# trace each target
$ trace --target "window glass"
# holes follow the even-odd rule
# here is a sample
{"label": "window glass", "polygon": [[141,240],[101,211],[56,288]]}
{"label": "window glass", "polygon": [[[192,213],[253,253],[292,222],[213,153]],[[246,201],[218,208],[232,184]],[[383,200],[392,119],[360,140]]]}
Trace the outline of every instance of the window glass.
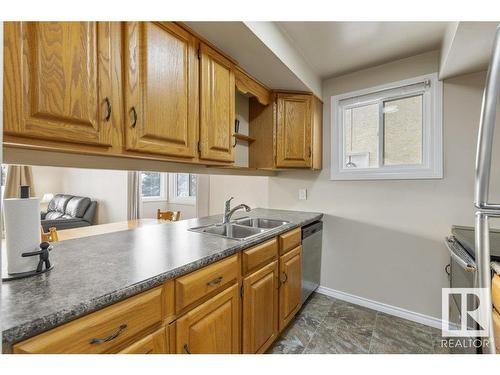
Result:
{"label": "window glass", "polygon": [[185,198],[190,197],[196,197],[197,182],[197,178],[195,174],[177,173],[175,176],[176,192],[176,196]]}
{"label": "window glass", "polygon": [[197,194],[197,176],[193,174],[190,174],[190,188],[189,195],[192,196],[196,196]]}
{"label": "window glass", "polygon": [[176,181],[177,185],[177,196],[180,197],[188,197],[189,195],[189,174],[178,173]]}
{"label": "window glass", "polygon": [[442,139],[442,82],[438,80],[436,73],[346,93],[331,97],[332,109],[331,180],[407,179],[430,179],[443,177]]}
{"label": "window glass", "polygon": [[161,176],[160,172],[141,172],[141,189],[142,197],[146,197],[150,198],[157,197],[161,197],[162,189]]}
{"label": "window glass", "polygon": [[422,95],[410,97],[395,100],[385,101],[383,110],[384,114],[384,165],[415,165],[422,164],[422,134],[423,124]]}
{"label": "window glass", "polygon": [[345,158],[345,167],[350,168],[365,168],[378,166],[378,129],[379,118],[378,103],[346,109],[344,112]]}

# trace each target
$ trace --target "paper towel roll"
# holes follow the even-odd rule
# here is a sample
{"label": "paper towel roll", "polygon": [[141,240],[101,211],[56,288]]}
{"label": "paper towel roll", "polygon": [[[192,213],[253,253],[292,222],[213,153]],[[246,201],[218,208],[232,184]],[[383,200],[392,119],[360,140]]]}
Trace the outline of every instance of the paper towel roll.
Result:
{"label": "paper towel roll", "polygon": [[39,249],[41,239],[40,222],[40,203],[39,198],[31,198],[25,199],[13,198],[3,200],[4,206],[7,259],[7,269],[9,274],[31,271],[36,269],[38,262],[38,257],[28,257],[24,258],[20,255],[25,252],[35,251]]}

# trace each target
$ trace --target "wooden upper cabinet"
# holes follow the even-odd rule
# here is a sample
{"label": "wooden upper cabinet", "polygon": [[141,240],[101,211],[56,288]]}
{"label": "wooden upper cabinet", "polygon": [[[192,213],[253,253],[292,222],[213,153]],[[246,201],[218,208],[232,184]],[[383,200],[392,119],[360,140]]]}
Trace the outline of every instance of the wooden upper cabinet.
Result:
{"label": "wooden upper cabinet", "polygon": [[175,329],[176,331],[176,353],[195,354],[234,354],[239,353],[240,347],[240,298],[238,285],[233,285],[196,308],[190,311],[177,320]]}
{"label": "wooden upper cabinet", "polygon": [[110,133],[105,130],[111,119],[110,113],[111,79],[111,53],[110,22],[5,22],[4,27],[4,130],[5,134],[34,138],[98,145],[111,145]]}
{"label": "wooden upper cabinet", "polygon": [[260,353],[265,352],[276,338],[278,334],[278,260],[273,262],[244,278],[243,283],[243,354]]}
{"label": "wooden upper cabinet", "polygon": [[312,153],[312,147],[311,143],[312,135],[312,95],[284,94],[281,93],[277,95],[277,113],[276,136],[276,165],[278,168],[283,167],[294,167],[298,168],[311,167]]}
{"label": "wooden upper cabinet", "polygon": [[227,59],[209,47],[202,43],[200,46],[200,72],[201,76],[200,95],[200,158],[202,159],[225,162],[234,162],[233,136],[235,113],[235,78],[232,63]]}
{"label": "wooden upper cabinet", "polygon": [[186,158],[196,158],[198,122],[198,62],[196,54],[196,38],[172,22],[128,22],[125,26],[125,115],[125,127],[126,149],[143,152]]}
{"label": "wooden upper cabinet", "polygon": [[298,246],[293,250],[280,257],[280,276],[281,284],[279,292],[279,328],[281,332],[289,323],[301,307],[302,299],[302,246]]}

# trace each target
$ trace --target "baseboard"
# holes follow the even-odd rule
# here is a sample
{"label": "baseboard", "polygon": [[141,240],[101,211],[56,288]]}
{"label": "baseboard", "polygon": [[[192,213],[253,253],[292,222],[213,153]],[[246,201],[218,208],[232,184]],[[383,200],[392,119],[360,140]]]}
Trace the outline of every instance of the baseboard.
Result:
{"label": "baseboard", "polygon": [[344,292],[321,286],[316,291],[316,292],[329,296],[358,305],[363,306],[378,311],[391,315],[412,321],[428,326],[439,329],[441,329],[442,320],[440,319],[426,315],[390,305],[354,295]]}

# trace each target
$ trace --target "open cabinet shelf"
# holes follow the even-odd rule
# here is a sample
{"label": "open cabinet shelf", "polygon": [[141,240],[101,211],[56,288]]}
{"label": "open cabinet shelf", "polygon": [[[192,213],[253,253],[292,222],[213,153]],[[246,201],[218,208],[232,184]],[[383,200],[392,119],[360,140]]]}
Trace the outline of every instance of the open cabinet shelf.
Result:
{"label": "open cabinet shelf", "polygon": [[248,136],[244,134],[239,133],[235,133],[234,135],[233,133],[234,138],[238,140],[245,141],[249,142],[250,143],[254,142],[256,139],[252,137]]}

